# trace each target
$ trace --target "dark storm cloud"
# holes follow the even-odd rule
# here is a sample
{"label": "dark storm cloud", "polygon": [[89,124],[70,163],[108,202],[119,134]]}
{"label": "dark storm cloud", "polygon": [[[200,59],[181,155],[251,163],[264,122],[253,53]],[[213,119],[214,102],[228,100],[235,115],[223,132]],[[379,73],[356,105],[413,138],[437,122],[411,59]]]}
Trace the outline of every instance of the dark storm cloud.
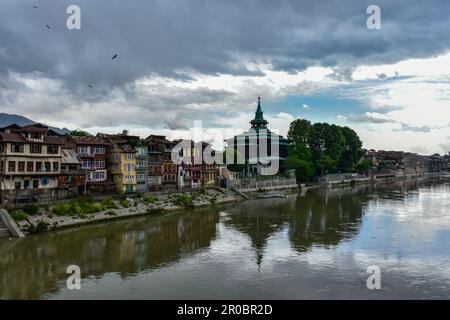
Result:
{"label": "dark storm cloud", "polygon": [[[450,3],[446,1],[378,1],[382,14],[382,30],[370,31],[366,28],[366,8],[371,1],[240,1],[198,0],[180,1],[104,0],[52,1],[48,0],[32,1],[3,0],[0,6],[1,71],[38,72],[50,77],[62,78],[72,83],[94,82],[120,85],[152,72],[169,76],[177,76],[174,72],[178,69],[187,68],[205,73],[253,74],[239,58],[260,59],[273,62],[275,68],[289,71],[303,69],[311,65],[325,65],[329,66],[392,62],[415,56],[429,56],[446,50],[450,42],[449,24]],[[82,9],[82,29],[78,31],[69,30],[65,27],[66,7],[75,2]],[[119,53],[119,59],[111,60],[113,53]],[[38,10],[31,7],[35,3],[39,3]],[[46,24],[51,25],[51,29],[45,28]]]}
{"label": "dark storm cloud", "polygon": [[[183,70],[205,74],[262,75],[261,71],[247,68],[249,62],[270,62],[274,69],[292,73],[310,66],[326,66],[334,69],[333,79],[348,79],[355,67],[361,64],[375,64],[390,63],[413,57],[427,57],[444,52],[450,45],[449,20],[450,2],[445,0],[423,1],[377,1],[382,13],[382,30],[369,31],[366,27],[366,7],[374,1],[348,0],[321,1],[217,0],[152,0],[72,0],[68,1],[36,0],[32,1],[2,0],[0,4],[0,103],[15,101],[24,91],[23,84],[10,75],[17,74],[60,81],[61,86],[52,91],[56,101],[41,101],[40,108],[44,111],[47,103],[60,103],[46,108],[61,108],[67,104],[107,102],[114,98],[111,89],[119,90],[124,99],[145,109],[160,106],[174,110],[188,108],[209,108],[214,101],[232,96],[229,92],[209,91],[205,98],[203,90],[161,95],[156,92],[144,98],[134,91],[133,84],[136,79],[150,75],[176,78],[189,83],[190,79]],[[66,25],[66,7],[74,3],[81,7],[82,30],[67,30]],[[185,101],[189,98],[195,100],[190,104]],[[117,52],[118,59],[110,59]]]}

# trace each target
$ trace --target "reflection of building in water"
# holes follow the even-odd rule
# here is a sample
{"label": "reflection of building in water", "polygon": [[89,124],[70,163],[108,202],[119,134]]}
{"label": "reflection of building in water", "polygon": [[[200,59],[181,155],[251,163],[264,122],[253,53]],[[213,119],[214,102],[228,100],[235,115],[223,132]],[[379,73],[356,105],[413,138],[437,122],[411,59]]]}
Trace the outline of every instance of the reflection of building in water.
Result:
{"label": "reflection of building in water", "polygon": [[72,264],[80,265],[82,277],[91,276],[100,278],[106,273],[118,273],[124,278],[143,270],[154,269],[166,264],[173,263],[188,255],[192,255],[200,249],[209,247],[212,241],[216,236],[216,225],[219,220],[219,213],[210,209],[190,213],[186,212],[157,218],[137,218],[129,220],[83,227],[71,230],[62,230],[57,232],[45,234],[15,241],[4,241],[0,242],[0,289],[0,299],[33,299],[40,298],[45,293],[58,291],[60,286],[65,287],[65,282],[67,278],[66,267]]}
{"label": "reflection of building in water", "polygon": [[225,223],[228,225],[233,227],[249,237],[252,245],[256,253],[256,262],[259,267],[261,265],[265,248],[266,248],[268,239],[273,235],[282,230],[287,220],[287,215],[290,210],[290,204],[283,199],[272,199],[268,200],[264,200],[260,205],[256,205],[256,200],[243,203],[238,206],[232,206],[226,211],[230,213],[229,218]]}

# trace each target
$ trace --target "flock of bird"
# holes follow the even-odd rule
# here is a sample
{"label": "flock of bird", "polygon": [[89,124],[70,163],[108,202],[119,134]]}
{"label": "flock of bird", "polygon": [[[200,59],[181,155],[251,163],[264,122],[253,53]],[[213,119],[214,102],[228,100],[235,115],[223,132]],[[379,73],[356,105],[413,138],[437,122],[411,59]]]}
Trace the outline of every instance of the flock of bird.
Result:
{"label": "flock of bird", "polygon": [[[118,58],[118,54],[117,53],[112,56],[112,60],[114,60]],[[91,84],[88,84],[87,86],[92,89],[93,88],[95,87]],[[47,29],[51,29],[51,26],[47,24],[46,27]],[[39,7],[35,5],[34,6],[33,4],[33,8],[36,9]]]}

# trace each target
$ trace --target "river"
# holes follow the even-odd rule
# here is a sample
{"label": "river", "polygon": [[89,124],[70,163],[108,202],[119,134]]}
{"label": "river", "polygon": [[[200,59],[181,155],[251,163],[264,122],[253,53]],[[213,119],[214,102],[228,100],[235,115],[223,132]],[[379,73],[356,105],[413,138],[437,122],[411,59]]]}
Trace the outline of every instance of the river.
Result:
{"label": "river", "polygon": [[[313,189],[303,193],[290,194],[288,198],[250,200],[183,212],[163,214],[113,221],[31,236],[21,239],[0,239],[0,299],[326,299],[393,299],[450,298],[450,180],[437,179],[424,181],[399,182],[383,186],[364,186],[335,189]],[[80,266],[82,279],[80,290],[69,290],[66,285],[68,265]],[[368,290],[366,282],[370,265],[380,269],[380,289]]]}

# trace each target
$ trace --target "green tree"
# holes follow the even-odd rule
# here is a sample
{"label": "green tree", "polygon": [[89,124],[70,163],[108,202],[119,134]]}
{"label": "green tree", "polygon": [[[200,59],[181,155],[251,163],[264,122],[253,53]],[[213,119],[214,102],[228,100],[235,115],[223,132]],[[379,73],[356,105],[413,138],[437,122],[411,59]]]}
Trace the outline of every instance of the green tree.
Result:
{"label": "green tree", "polygon": [[362,160],[357,164],[355,169],[359,172],[368,172],[372,169],[373,165],[373,164],[371,160]]}
{"label": "green tree", "polygon": [[322,175],[327,172],[331,171],[332,172],[336,170],[345,146],[345,138],[338,126],[325,123],[315,123],[312,128],[311,141],[310,145],[312,154],[312,158],[316,168],[316,175]]}
{"label": "green tree", "polygon": [[381,161],[378,165],[378,171],[387,171],[387,170],[389,167],[388,163],[384,161]]}
{"label": "green tree", "polygon": [[309,121],[302,119],[297,119],[291,123],[287,136],[290,142],[286,164],[288,168],[295,170],[296,177],[298,182],[309,182],[314,173],[314,165],[312,161],[312,157],[310,145],[311,140],[312,126]]}
{"label": "green tree", "polygon": [[359,137],[355,131],[348,127],[339,127],[344,137],[345,141],[344,148],[340,158],[338,166],[339,170],[346,171],[344,172],[352,171],[359,162],[363,154],[362,149],[362,143]]}
{"label": "green tree", "polygon": [[310,181],[314,173],[314,166],[312,161],[311,156],[310,150],[301,146],[292,145],[289,147],[289,151],[286,163],[288,168],[295,170],[295,174],[298,182],[306,182]]}
{"label": "green tree", "polygon": [[71,136],[89,136],[89,132],[88,134],[87,132],[80,129],[76,129],[69,132],[70,137]]}
{"label": "green tree", "polygon": [[291,143],[297,146],[301,145],[302,146],[309,147],[310,141],[311,140],[312,126],[310,121],[303,119],[298,119],[291,122],[289,130],[287,136]]}

